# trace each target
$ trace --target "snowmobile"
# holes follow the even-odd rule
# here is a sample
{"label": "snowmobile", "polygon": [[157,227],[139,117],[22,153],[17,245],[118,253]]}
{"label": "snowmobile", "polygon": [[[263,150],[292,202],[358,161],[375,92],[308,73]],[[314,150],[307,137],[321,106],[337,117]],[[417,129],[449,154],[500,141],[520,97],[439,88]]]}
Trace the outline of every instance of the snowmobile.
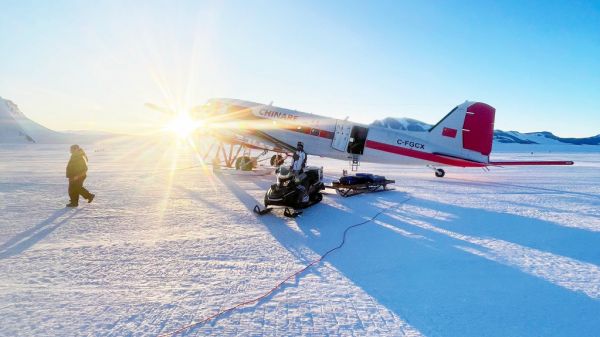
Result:
{"label": "snowmobile", "polygon": [[266,193],[264,199],[264,209],[261,210],[257,204],[253,210],[258,214],[262,215],[268,213],[272,210],[272,206],[285,207],[284,215],[288,217],[295,217],[303,212],[297,210],[307,208],[321,201],[323,197],[321,191],[325,189],[325,185],[322,181],[323,177],[323,171],[321,167],[307,167],[301,174],[297,176],[293,174],[289,167],[280,166],[276,171],[277,183],[272,185]]}

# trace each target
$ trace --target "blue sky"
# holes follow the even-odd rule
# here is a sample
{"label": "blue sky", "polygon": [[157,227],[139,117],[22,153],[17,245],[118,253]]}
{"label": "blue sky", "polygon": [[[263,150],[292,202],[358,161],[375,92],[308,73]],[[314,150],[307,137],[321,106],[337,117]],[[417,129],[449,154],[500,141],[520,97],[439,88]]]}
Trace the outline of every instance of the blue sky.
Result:
{"label": "blue sky", "polygon": [[195,106],[212,97],[232,97],[267,103],[314,113],[366,122],[389,116],[410,117],[434,124],[454,106],[466,100],[479,100],[497,107],[496,127],[505,130],[533,131],[550,130],[561,136],[591,136],[600,133],[600,2],[559,1],[26,1],[1,0],[2,18],[0,22],[0,96],[14,101],[31,118],[53,129],[96,129],[121,132],[138,132],[154,128],[162,122],[162,116],[143,107],[145,102],[167,105]]}

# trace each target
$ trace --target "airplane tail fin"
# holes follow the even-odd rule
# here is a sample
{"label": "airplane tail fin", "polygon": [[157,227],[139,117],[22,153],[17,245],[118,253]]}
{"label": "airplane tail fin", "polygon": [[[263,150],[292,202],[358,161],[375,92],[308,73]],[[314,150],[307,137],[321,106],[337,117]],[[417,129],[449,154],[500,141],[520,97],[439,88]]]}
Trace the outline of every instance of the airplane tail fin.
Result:
{"label": "airplane tail fin", "polygon": [[495,113],[495,108],[487,104],[479,102],[468,102],[468,101],[456,107],[441,120],[429,130],[430,139],[437,147],[436,152],[441,154],[473,160],[481,162],[488,162],[492,147]]}

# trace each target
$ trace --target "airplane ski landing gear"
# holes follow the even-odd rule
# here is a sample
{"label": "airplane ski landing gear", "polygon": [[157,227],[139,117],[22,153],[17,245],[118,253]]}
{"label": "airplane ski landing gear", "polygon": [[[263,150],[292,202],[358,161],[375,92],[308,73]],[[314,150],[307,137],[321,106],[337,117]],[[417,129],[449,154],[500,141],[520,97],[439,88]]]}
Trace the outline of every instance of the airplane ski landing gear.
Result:
{"label": "airplane ski landing gear", "polygon": [[426,166],[430,168],[433,170],[436,177],[441,178],[445,176],[445,171],[443,169],[437,168],[433,166],[429,165]]}
{"label": "airplane ski landing gear", "polygon": [[249,171],[253,170],[254,164],[252,158],[248,156],[243,155],[245,156],[238,157],[235,162],[235,166],[236,170]]}
{"label": "airplane ski landing gear", "polygon": [[271,166],[276,167],[283,165],[285,158],[280,154],[275,154],[277,155],[273,155],[270,159],[270,162]]}

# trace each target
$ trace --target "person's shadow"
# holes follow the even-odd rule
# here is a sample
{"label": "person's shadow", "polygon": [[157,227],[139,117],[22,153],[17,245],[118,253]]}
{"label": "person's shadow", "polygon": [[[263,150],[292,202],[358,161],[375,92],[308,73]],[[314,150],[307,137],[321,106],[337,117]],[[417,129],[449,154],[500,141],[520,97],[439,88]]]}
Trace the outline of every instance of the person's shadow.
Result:
{"label": "person's shadow", "polygon": [[42,240],[59,227],[67,222],[78,213],[82,210],[80,209],[73,210],[68,208],[63,208],[54,212],[50,217],[27,230],[16,235],[7,241],[0,245],[0,259],[4,259],[13,256],[17,255],[30,248],[38,242]]}

